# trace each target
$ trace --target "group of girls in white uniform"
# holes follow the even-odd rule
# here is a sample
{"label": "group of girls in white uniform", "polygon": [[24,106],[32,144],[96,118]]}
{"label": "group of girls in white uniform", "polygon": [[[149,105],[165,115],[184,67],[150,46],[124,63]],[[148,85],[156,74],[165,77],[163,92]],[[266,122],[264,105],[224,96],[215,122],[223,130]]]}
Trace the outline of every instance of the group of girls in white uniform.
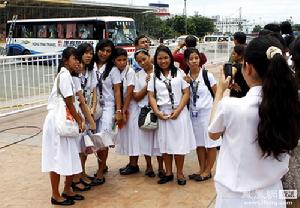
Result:
{"label": "group of girls in white uniform", "polygon": [[[163,184],[174,180],[172,164],[175,159],[178,185],[185,185],[186,181],[183,171],[185,155],[196,148],[200,168],[199,172],[189,175],[190,180],[202,181],[211,178],[211,172],[216,156],[216,146],[220,146],[220,135],[224,137],[216,171],[217,207],[229,207],[237,203],[242,207],[248,202],[262,202],[262,194],[254,199],[245,194],[259,189],[264,191],[281,189],[280,179],[287,172],[288,157],[287,152],[295,147],[294,137],[298,136],[296,123],[298,94],[294,94],[293,82],[278,53],[270,52],[266,55],[267,48],[278,43],[271,38],[264,40],[257,39],[247,47],[245,59],[246,63],[242,73],[251,89],[245,98],[228,98],[221,100],[224,90],[228,88],[229,78],[225,79],[223,74],[218,90],[212,74],[208,72],[207,76],[212,90],[216,95],[209,131],[210,138],[208,138],[208,124],[213,102],[213,98],[207,85],[204,81],[203,68],[200,64],[200,55],[198,49],[190,48],[185,51],[184,57],[190,71],[188,75],[174,66],[174,60],[168,47],[162,45],[157,48],[154,57],[154,65],[152,65],[148,51],[144,49],[137,50],[135,54],[136,61],[144,69],[135,73],[127,64],[127,52],[123,49],[116,49],[110,40],[102,40],[96,45],[94,69],[90,67],[93,48],[86,45],[79,46],[80,55],[72,48],[64,49],[61,67],[59,75],[60,81],[59,88],[74,119],[78,122],[82,135],[77,139],[60,137],[53,125],[53,110],[54,100],[57,95],[57,77],[50,97],[48,106],[49,112],[44,123],[42,161],[42,172],[50,172],[52,191],[51,203],[65,205],[74,204],[74,200],[83,200],[83,195],[75,194],[73,190],[87,190],[91,187],[105,182],[104,174],[107,169],[108,148],[116,146],[117,153],[129,156],[129,164],[120,169],[120,174],[125,175],[139,172],[137,161],[139,155],[144,155],[147,163],[145,175],[155,177],[150,156],[158,156],[159,184]],[[94,178],[85,173],[85,160],[83,138],[90,129],[95,135],[93,140],[97,150],[99,168]],[[149,104],[158,118],[158,129],[151,131],[141,130],[138,126],[138,116],[141,108]],[[284,99],[277,97],[271,81],[282,77],[291,94],[283,93]],[[277,107],[268,102],[271,94],[279,103],[286,102],[294,105],[281,112],[289,112],[289,116],[273,113]],[[67,175],[63,194],[58,193],[59,175]],[[80,109],[85,118],[75,108],[73,102],[75,92],[78,97]],[[96,114],[97,104],[101,106],[102,116],[94,121],[91,117]],[[282,69],[279,78],[273,71],[279,61]],[[277,122],[280,118],[275,116],[280,115],[285,122]],[[272,114],[277,118],[264,119]],[[72,79],[72,73],[80,75]],[[281,204],[283,200],[277,199],[276,203]],[[253,167],[259,167],[259,171],[254,171]],[[79,59],[83,64],[79,68]],[[277,90],[282,91],[281,87],[277,86]],[[115,133],[116,124],[119,132]],[[164,172],[162,160],[165,166]]]}

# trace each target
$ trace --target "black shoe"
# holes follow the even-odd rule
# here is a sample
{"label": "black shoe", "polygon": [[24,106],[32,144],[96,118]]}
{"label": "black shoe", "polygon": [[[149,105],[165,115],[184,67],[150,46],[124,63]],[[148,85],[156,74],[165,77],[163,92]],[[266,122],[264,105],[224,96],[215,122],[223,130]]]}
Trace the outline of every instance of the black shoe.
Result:
{"label": "black shoe", "polygon": [[195,177],[194,180],[199,182],[200,181],[204,181],[209,179],[213,177],[212,176],[210,173],[208,176],[202,176],[200,175]]}
{"label": "black shoe", "polygon": [[[85,182],[81,177],[80,182],[81,183],[86,186],[91,186],[91,183],[89,183]],[[90,178],[89,179],[92,181]],[[91,176],[91,178],[92,178],[92,177]]]}
{"label": "black shoe", "polygon": [[129,165],[127,168],[120,172],[121,175],[128,175],[132,174],[140,172],[139,171],[139,166],[135,166]]}
{"label": "black shoe", "polygon": [[179,185],[186,185],[186,179],[184,178],[180,179],[177,179],[178,186]]}
{"label": "black shoe", "polygon": [[87,191],[91,189],[91,186],[89,185],[84,185],[83,183],[84,187],[85,188],[81,188],[75,185],[80,184],[81,184],[80,180],[79,182],[72,182],[71,187],[72,187],[74,191]]}
{"label": "black shoe", "polygon": [[153,172],[155,171],[149,170],[151,171],[146,171],[145,174],[146,176],[151,177],[151,178],[156,176],[157,175]]}
{"label": "black shoe", "polygon": [[192,175],[188,175],[189,179],[191,180],[195,179],[195,178],[200,176],[200,174],[190,174]]}
{"label": "black shoe", "polygon": [[74,205],[75,203],[73,200],[69,199],[65,199],[64,201],[60,202],[51,197],[51,204],[56,205],[68,206],[69,205]]}
{"label": "black shoe", "polygon": [[93,180],[94,180],[96,176],[95,177],[87,175],[87,178],[92,181]]}
{"label": "black shoe", "polygon": [[168,182],[173,180],[174,179],[174,175],[172,174],[173,175],[165,176],[158,181],[157,183],[160,184],[164,184]]}
{"label": "black shoe", "polygon": [[159,170],[158,173],[158,177],[161,178],[165,177],[165,175],[166,175],[164,170]]}
{"label": "black shoe", "polygon": [[105,183],[105,178],[104,177],[100,179],[99,178],[95,178],[92,182],[93,186],[101,185]]}
{"label": "black shoe", "polygon": [[79,194],[73,195],[75,196],[70,196],[64,193],[62,193],[62,196],[67,199],[72,200],[84,200],[85,198],[85,197]]}
{"label": "black shoe", "polygon": [[121,173],[121,172],[128,168],[130,165],[131,164],[127,164],[126,166],[119,169],[120,175]]}

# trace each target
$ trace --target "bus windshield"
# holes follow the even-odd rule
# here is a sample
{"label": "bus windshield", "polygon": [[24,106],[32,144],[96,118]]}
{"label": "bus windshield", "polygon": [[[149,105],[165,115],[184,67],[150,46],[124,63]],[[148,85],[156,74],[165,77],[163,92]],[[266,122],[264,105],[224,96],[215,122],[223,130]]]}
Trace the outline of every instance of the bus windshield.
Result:
{"label": "bus windshield", "polygon": [[110,21],[112,22],[107,22],[107,28],[108,36],[113,42],[116,46],[120,46],[133,45],[134,41],[134,40],[136,37],[136,32],[135,25],[133,21]]}

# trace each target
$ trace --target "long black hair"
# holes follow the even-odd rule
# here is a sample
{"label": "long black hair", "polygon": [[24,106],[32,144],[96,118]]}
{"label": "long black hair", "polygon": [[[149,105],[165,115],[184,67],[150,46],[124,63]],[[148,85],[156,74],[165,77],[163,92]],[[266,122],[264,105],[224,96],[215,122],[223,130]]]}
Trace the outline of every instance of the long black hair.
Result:
{"label": "long black hair", "polygon": [[257,129],[257,140],[264,157],[272,156],[279,160],[279,157],[282,153],[286,153],[295,148],[297,145],[300,134],[300,127],[299,123],[300,115],[300,108],[298,98],[297,86],[292,73],[284,57],[280,54],[276,54],[270,59],[267,58],[266,51],[272,46],[282,49],[282,45],[280,44],[279,40],[269,35],[264,36],[253,39],[246,48],[245,57],[245,63],[252,64],[262,81],[262,100],[259,106],[259,121]]}
{"label": "long black hair", "polygon": [[170,59],[170,63],[169,68],[171,71],[171,75],[174,79],[175,76],[177,76],[177,69],[174,64],[174,59],[171,52],[169,48],[163,45],[161,45],[157,47],[154,57],[154,66],[155,68],[154,72],[156,76],[156,77],[160,79],[160,74],[162,73],[162,69],[160,67],[157,62],[157,59],[159,52],[163,52],[167,53]]}
{"label": "long black hair", "polygon": [[74,55],[77,60],[81,60],[79,58],[77,49],[73,47],[68,47],[64,49],[62,53],[62,57],[59,63],[58,68],[58,73],[60,72],[62,67],[66,67],[64,65],[65,61],[67,61],[70,57],[70,56]]}
{"label": "long black hair", "polygon": [[[81,44],[77,47],[78,55],[80,57],[81,63],[82,61],[82,57],[85,53],[90,52],[94,53],[94,50],[92,45],[88,43],[83,43]],[[92,57],[91,63],[87,65],[85,65],[85,68],[88,70],[93,70],[94,62],[92,61],[94,61]]]}
{"label": "long black hair", "polygon": [[108,39],[105,39],[101,40],[97,43],[96,48],[94,59],[95,63],[99,63],[100,60],[98,56],[98,51],[101,50],[106,47],[110,47],[112,50],[112,52],[107,61],[106,64],[105,70],[103,74],[103,80],[105,80],[109,74],[111,70],[114,65],[113,60],[113,55],[115,48],[115,47],[112,41]]}
{"label": "long black hair", "polygon": [[292,47],[291,52],[293,64],[295,72],[295,76],[298,87],[298,90],[300,90],[300,37],[298,37],[298,39],[297,37],[293,43],[292,42]]}

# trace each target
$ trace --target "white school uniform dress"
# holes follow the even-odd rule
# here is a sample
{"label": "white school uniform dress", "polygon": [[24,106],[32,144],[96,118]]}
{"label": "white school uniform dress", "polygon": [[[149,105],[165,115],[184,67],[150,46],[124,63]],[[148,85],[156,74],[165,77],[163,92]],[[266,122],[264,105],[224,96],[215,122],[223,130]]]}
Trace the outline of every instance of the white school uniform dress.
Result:
{"label": "white school uniform dress", "polygon": [[[183,155],[188,153],[196,148],[195,137],[193,131],[192,125],[186,105],[179,115],[175,120],[170,119],[166,120],[158,120],[159,126],[155,134],[156,138],[158,139],[158,143],[161,153],[174,154],[179,154]],[[159,80],[156,76],[156,98],[160,111],[169,115],[173,112],[171,102],[167,88],[164,82],[165,81],[171,80],[172,91],[174,94],[174,107],[176,108],[179,104],[183,95],[182,91],[190,86],[183,78],[183,74],[177,71],[177,76],[173,78],[171,76],[171,70],[167,78],[161,74]],[[148,91],[154,92],[154,81],[152,77],[148,84]]]}
{"label": "white school uniform dress", "polygon": [[[208,137],[208,127],[210,116],[211,110],[213,103],[213,98],[208,88],[205,84],[203,77],[202,69],[201,69],[197,78],[193,80],[190,86],[190,115],[193,127],[197,147],[202,147],[211,148],[216,147],[221,145],[221,139],[214,141]],[[215,85],[216,82],[213,76],[210,72],[207,72],[208,77],[211,87]],[[197,91],[196,94],[197,96],[196,103],[194,103],[194,98],[193,91]]]}
{"label": "white school uniform dress", "polygon": [[101,106],[103,109],[102,117],[97,120],[96,123],[97,129],[95,131],[101,135],[101,138],[105,138],[106,141],[115,141],[114,125],[115,125],[114,117],[115,111],[115,100],[113,86],[115,84],[119,84],[121,83],[121,79],[119,70],[115,67],[112,68],[109,74],[104,81],[102,77],[102,98],[100,98],[99,84],[99,78],[103,76],[105,69],[106,64],[105,64],[99,69],[97,69],[96,63],[95,66],[98,80],[97,89],[97,102],[100,102]]}
{"label": "white school uniform dress", "polygon": [[[86,73],[84,74],[79,74],[79,76],[77,77],[72,77],[75,87],[75,89],[76,93],[80,91],[82,91],[83,94],[85,98],[87,104],[90,108],[92,105],[92,93],[93,89],[97,86],[97,80],[96,69],[91,70],[87,70],[86,68]],[[86,131],[82,133],[81,134],[78,139],[78,148],[81,154],[85,149],[85,146],[83,138],[86,134],[87,136],[87,131]],[[89,130],[89,123],[86,122],[86,130]],[[79,109],[79,110],[82,116],[84,116],[84,115],[80,108]],[[76,99],[78,100],[78,104],[79,102],[78,98],[76,95]]]}
{"label": "white school uniform dress", "polygon": [[220,151],[217,163],[215,178],[214,177],[217,194],[216,207],[221,208],[242,207],[264,208],[279,207],[281,208],[286,207],[285,202],[280,195],[282,188],[281,178],[288,170],[289,156],[286,154],[282,154],[279,161],[271,157],[262,158],[262,152],[256,140],[258,123],[259,121],[258,108],[261,101],[261,86],[251,87],[245,97],[239,98],[225,97],[220,102],[214,119],[209,127],[209,132],[213,133],[224,132],[223,137],[222,147]]}
{"label": "white school uniform dress", "polygon": [[[140,129],[138,125],[138,116],[135,122],[136,135],[137,133],[139,140],[139,144],[140,154],[146,155],[149,156],[161,156],[157,139],[157,138],[153,136],[156,131],[149,131]],[[144,69],[142,69],[135,74],[135,85],[134,92],[136,93],[142,90],[147,84],[146,80],[147,74]],[[140,112],[142,107],[150,105],[149,104],[148,99],[148,95],[146,94],[143,99],[140,100],[137,104],[138,104],[138,108],[137,113],[139,115]]]}
{"label": "white school uniform dress", "polygon": [[[138,109],[137,103],[135,102],[133,98],[132,99],[128,107],[129,117],[125,125],[120,129],[118,129],[117,139],[116,152],[123,155],[133,156],[137,156],[140,155],[139,144],[139,138],[136,132],[137,131],[135,123],[137,123]],[[123,86],[123,101],[125,101],[125,99],[127,92],[127,88],[130,86],[134,86],[135,72],[132,68],[125,68],[121,73],[121,78]]]}
{"label": "white school uniform dress", "polygon": [[[52,91],[48,99],[48,107],[47,105],[48,112],[43,126],[42,149],[42,172],[55,172],[61,175],[70,175],[77,174],[82,172],[81,164],[78,151],[76,138],[70,137],[63,137],[59,136],[57,131],[55,127],[55,113],[54,108],[56,99],[58,95],[57,92],[57,79],[56,77]],[[62,94],[64,98],[75,95],[74,89],[75,89],[73,81],[71,76],[68,70],[64,66],[61,70],[59,87]]]}

